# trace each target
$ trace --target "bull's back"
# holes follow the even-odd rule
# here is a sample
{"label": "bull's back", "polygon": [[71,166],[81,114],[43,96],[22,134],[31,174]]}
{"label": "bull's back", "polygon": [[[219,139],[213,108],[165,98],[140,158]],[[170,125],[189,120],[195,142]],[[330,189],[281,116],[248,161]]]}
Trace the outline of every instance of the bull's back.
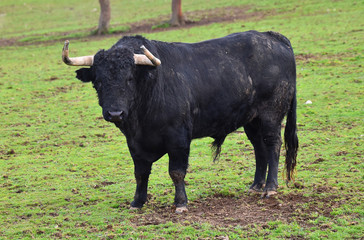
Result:
{"label": "bull's back", "polygon": [[170,43],[166,54],[161,56],[165,63],[164,70],[166,74],[165,79],[170,82],[170,87],[179,88],[174,91],[183,91],[184,101],[188,102],[189,113],[193,120],[193,138],[208,136],[218,137],[228,134],[252,119],[257,113],[256,105],[261,103],[262,99],[273,98],[273,94],[281,87],[282,81],[293,86],[293,80],[286,76],[295,75],[294,57],[289,41],[281,35],[273,33],[260,33],[253,31],[229,35],[225,37],[192,44],[178,43]]}
{"label": "bull's back", "polygon": [[[201,96],[201,90],[205,95],[211,92],[219,91],[223,89],[226,91],[232,91],[234,97],[236,92],[241,93],[252,87],[257,91],[264,89],[267,91],[273,90],[275,84],[288,76],[295,76],[295,62],[293,52],[289,40],[279,33],[271,32],[262,33],[254,31],[247,31],[249,32],[235,33],[225,37],[192,44],[180,43],[172,43],[167,47],[171,49],[163,57],[166,61],[165,69],[168,69],[175,74],[176,85],[179,81],[184,84],[188,84],[191,89],[197,90],[196,97]],[[245,94],[238,94],[242,96]]]}

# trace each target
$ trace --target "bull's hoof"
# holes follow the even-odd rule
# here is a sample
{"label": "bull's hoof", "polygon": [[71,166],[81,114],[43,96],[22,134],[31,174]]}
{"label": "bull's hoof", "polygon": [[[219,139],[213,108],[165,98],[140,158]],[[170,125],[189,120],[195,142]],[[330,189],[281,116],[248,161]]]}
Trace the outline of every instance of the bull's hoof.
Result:
{"label": "bull's hoof", "polygon": [[131,206],[129,209],[132,210],[136,211],[137,210],[142,209],[140,208]]}
{"label": "bull's hoof", "polygon": [[269,197],[273,196],[277,194],[277,191],[273,190],[267,190],[266,192],[265,190],[261,196],[261,198],[271,198]]}
{"label": "bull's hoof", "polygon": [[248,194],[261,194],[262,192],[262,190],[260,189],[249,189],[248,192]]}
{"label": "bull's hoof", "polygon": [[263,188],[266,186],[263,184],[257,183],[259,184],[253,184],[248,191],[248,193],[257,194],[261,194],[263,192]]}
{"label": "bull's hoof", "polygon": [[175,213],[180,214],[185,213],[183,212],[188,212],[188,210],[186,206],[181,206],[183,207],[176,207]]}

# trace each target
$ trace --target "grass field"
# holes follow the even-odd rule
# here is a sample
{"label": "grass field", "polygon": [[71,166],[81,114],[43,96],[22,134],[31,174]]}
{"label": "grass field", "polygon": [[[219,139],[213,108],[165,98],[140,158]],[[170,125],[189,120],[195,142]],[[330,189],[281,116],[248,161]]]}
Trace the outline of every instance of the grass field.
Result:
{"label": "grass field", "polygon": [[[133,165],[124,137],[113,125],[104,121],[93,88],[75,79],[74,68],[61,63],[61,51],[64,37],[71,37],[70,51],[72,56],[93,54],[101,48],[109,48],[121,35],[115,34],[100,38],[87,36],[98,23],[98,1],[24,1],[0,1],[0,114],[0,239],[85,239],[222,239],[227,236],[231,239],[327,239],[364,239],[363,166],[364,113],[363,104],[364,3],[360,1],[313,1],[221,1],[183,0],[183,9],[196,21],[203,20],[201,13],[215,15],[217,11],[227,14],[234,8],[235,14],[241,10],[241,15],[227,21],[214,22],[212,18],[205,24],[193,24],[183,28],[160,29],[137,32],[148,38],[166,41],[194,42],[223,36],[234,32],[250,30],[281,32],[291,40],[297,58],[298,120],[300,147],[295,182],[288,185],[280,178],[278,196],[264,200],[246,193],[253,180],[255,165],[253,150],[242,129],[231,134],[224,143],[220,160],[213,164],[209,138],[192,141],[190,163],[186,179],[189,202],[189,212],[178,216],[172,212],[174,188],[168,173],[168,159],[164,157],[154,164],[149,187],[149,201],[142,210],[135,212],[128,209],[135,190]],[[112,1],[112,28],[133,30],[133,25],[144,21],[161,22],[167,20],[170,13],[170,1],[146,1],[138,0],[126,5],[124,1]]]}

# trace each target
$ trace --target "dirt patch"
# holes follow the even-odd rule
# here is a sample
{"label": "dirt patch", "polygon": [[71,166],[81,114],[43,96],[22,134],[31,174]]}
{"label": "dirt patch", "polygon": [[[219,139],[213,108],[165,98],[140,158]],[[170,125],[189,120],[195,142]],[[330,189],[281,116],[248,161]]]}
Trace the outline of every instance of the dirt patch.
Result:
{"label": "dirt patch", "polygon": [[312,59],[316,59],[318,57],[312,54],[296,54],[295,56],[296,60],[306,62]]}
{"label": "dirt patch", "polygon": [[[168,31],[177,29],[190,28],[214,23],[231,22],[238,20],[244,20],[253,19],[257,20],[265,18],[267,16],[275,15],[276,11],[261,11],[247,12],[252,8],[249,6],[238,6],[234,7],[225,7],[206,10],[190,11],[184,12],[186,20],[186,24],[179,27],[165,27],[170,15],[164,15],[151,19],[147,19],[142,21],[120,25],[113,25],[112,28],[117,28],[125,25],[127,30],[120,32],[115,32],[111,34],[99,36],[91,35],[83,37],[67,37],[68,35],[82,31],[86,29],[67,32],[61,32],[38,35],[30,35],[35,37],[39,37],[38,41],[28,42],[21,42],[20,39],[24,38],[24,36],[15,38],[0,39],[0,46],[18,46],[40,44],[58,42],[67,39],[94,39],[112,37],[123,35],[131,35],[141,33],[146,33]],[[48,40],[42,41],[40,38],[54,36],[55,40]],[[91,33],[94,29],[88,29],[87,31]]]}
{"label": "dirt patch", "polygon": [[325,159],[321,158],[316,159],[314,162],[310,163],[312,164],[317,164],[325,161]]}
{"label": "dirt patch", "polygon": [[182,26],[176,27],[158,27],[158,25],[162,26],[163,22],[167,22],[170,16],[168,15],[161,16],[155,19],[149,19],[139,22],[129,24],[131,29],[123,33],[132,34],[143,32],[144,33],[174,30],[172,29],[188,28],[216,23],[227,22],[232,22],[238,20],[258,19],[262,19],[267,16],[276,14],[272,11],[267,11],[247,12],[250,10],[250,6],[237,6],[235,7],[228,7],[218,8],[206,10],[200,10],[188,12],[183,13],[186,19],[186,24]]}
{"label": "dirt patch", "polygon": [[131,222],[137,226],[164,224],[171,221],[175,223],[180,223],[184,225],[189,225],[195,223],[208,223],[214,226],[223,227],[233,227],[237,225],[251,227],[255,224],[263,228],[270,228],[267,222],[274,221],[280,221],[288,224],[294,220],[302,226],[313,226],[308,220],[316,219],[319,216],[332,217],[330,212],[341,204],[337,196],[321,198],[317,197],[306,197],[301,194],[290,194],[283,196],[277,196],[266,199],[261,199],[256,195],[241,196],[240,198],[217,196],[191,202],[188,207],[189,211],[182,214],[175,214],[173,207],[164,207],[152,206],[152,213],[145,214],[142,210],[131,219]]}
{"label": "dirt patch", "polygon": [[356,55],[351,52],[344,52],[346,53],[330,54],[321,55],[307,54],[295,54],[295,58],[297,62],[301,62],[305,64],[315,62],[319,60],[328,59],[332,60],[331,59],[343,61],[346,59],[344,58],[352,57]]}
{"label": "dirt patch", "polygon": [[0,41],[0,47],[5,46],[9,46],[18,45],[18,41],[17,43],[18,38],[1,38]]}

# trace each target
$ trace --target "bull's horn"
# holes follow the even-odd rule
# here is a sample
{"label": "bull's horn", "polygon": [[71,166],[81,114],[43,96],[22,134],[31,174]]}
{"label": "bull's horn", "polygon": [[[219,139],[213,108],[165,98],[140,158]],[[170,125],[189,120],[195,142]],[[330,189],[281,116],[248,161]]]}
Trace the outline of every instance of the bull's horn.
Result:
{"label": "bull's horn", "polygon": [[136,65],[141,65],[156,66],[145,56],[147,55],[141,54],[134,54],[134,60]]}
{"label": "bull's horn", "polygon": [[62,51],[62,61],[68,65],[75,66],[92,66],[94,57],[93,55],[91,56],[86,56],[69,58],[69,49],[68,51],[69,42],[70,41],[66,40]]}
{"label": "bull's horn", "polygon": [[157,58],[147,49],[146,49],[144,45],[142,45],[141,48],[143,50],[144,54],[134,54],[135,64],[139,65],[143,65],[158,66],[161,64],[161,61]]}

